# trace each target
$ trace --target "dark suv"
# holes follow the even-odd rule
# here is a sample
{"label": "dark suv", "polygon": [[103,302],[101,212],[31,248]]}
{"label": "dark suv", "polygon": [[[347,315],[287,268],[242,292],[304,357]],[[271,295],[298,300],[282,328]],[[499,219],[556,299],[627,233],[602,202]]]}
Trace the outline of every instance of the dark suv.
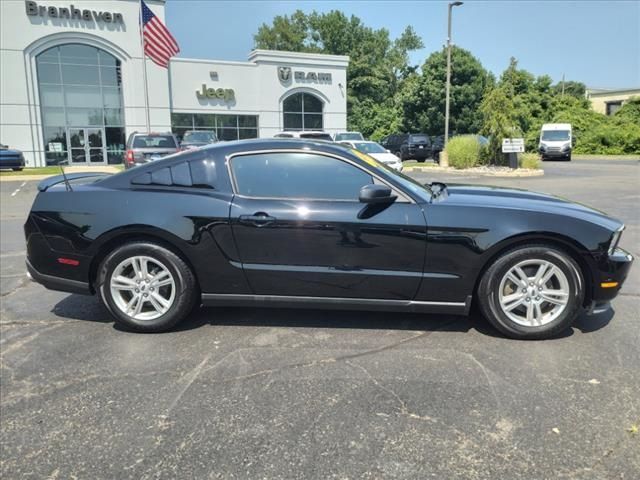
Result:
{"label": "dark suv", "polygon": [[405,160],[414,159],[420,162],[424,162],[426,159],[431,157],[431,141],[429,136],[425,134],[420,133],[418,134],[410,134],[406,140],[402,145],[400,151],[400,156],[401,160]]}
{"label": "dark suv", "polygon": [[422,163],[426,159],[431,157],[431,142],[428,135],[419,133],[413,134],[393,134],[386,137],[381,140],[381,145],[402,160],[414,159]]}
{"label": "dark suv", "polygon": [[401,156],[401,149],[402,145],[406,142],[409,136],[408,134],[393,134],[383,138],[379,143],[386,149],[400,158]]}

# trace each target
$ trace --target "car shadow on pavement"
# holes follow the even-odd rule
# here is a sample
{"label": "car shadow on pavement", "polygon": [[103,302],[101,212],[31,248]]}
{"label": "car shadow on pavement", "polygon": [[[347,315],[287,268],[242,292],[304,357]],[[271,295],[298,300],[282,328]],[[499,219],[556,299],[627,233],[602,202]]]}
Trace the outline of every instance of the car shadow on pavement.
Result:
{"label": "car shadow on pavement", "polygon": [[[475,330],[483,335],[500,338],[505,337],[491,325],[473,308],[469,316],[462,316],[397,312],[386,312],[347,310],[335,310],[244,307],[204,307],[195,309],[189,317],[171,330],[175,332],[197,329],[207,325],[225,326],[318,328],[337,329],[365,329],[427,331],[445,331],[465,333]],[[103,323],[114,323],[114,329],[125,331],[124,328],[114,322],[109,312],[96,297],[90,297],[72,294],[65,297],[53,307],[52,313],[59,317],[75,320]],[[579,316],[573,327],[562,332],[554,338],[565,338],[573,335],[575,328],[583,333],[594,332],[606,326],[616,313],[611,310],[597,315],[588,316],[584,313]]]}

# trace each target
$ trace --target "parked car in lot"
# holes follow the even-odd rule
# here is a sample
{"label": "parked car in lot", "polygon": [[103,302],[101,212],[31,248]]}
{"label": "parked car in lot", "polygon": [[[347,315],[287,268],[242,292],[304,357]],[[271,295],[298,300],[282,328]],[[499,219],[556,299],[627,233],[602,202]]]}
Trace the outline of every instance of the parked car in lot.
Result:
{"label": "parked car in lot", "polygon": [[383,147],[396,155],[402,160],[407,160],[414,159],[423,163],[426,159],[431,157],[431,142],[429,136],[421,133],[415,134],[396,134],[383,138],[380,143]]}
{"label": "parked car in lot", "polygon": [[179,150],[177,138],[171,133],[146,133],[134,132],[129,136],[126,147],[125,164],[125,168],[127,169],[159,159],[167,155],[175,153]]}
{"label": "parked car in lot", "polygon": [[333,135],[333,140],[337,142],[346,141],[363,141],[365,140],[363,136],[360,132],[338,132]]}
{"label": "parked car in lot", "polygon": [[25,161],[23,153],[19,150],[14,149],[10,149],[7,145],[0,144],[0,169],[11,169],[15,171],[20,171],[24,169],[25,165]]}
{"label": "parked car in lot", "polygon": [[382,163],[398,171],[402,171],[403,167],[402,162],[398,157],[387,150],[378,143],[371,141],[344,141],[340,143],[355,149],[372,157]]}
{"label": "parked car in lot", "polygon": [[129,328],[147,332],[167,330],[185,318],[198,305],[224,305],[389,310],[467,315],[474,301],[492,325],[513,338],[548,338],[568,328],[583,309],[590,313],[604,311],[621,288],[634,258],[618,246],[624,224],[594,209],[553,196],[508,188],[420,183],[380,164],[361,152],[333,143],[285,139],[260,139],[219,143],[168,157],[118,174],[75,173],[67,175],[71,189],[60,175],[42,181],[25,225],[27,268],[32,278],[50,289],[99,295],[117,322]]}
{"label": "parked car in lot", "polygon": [[388,136],[381,139],[380,144],[386,149],[397,156],[397,157],[401,158],[401,148],[403,144],[407,141],[409,134],[393,134]]}
{"label": "parked car in lot", "polygon": [[539,152],[543,161],[549,159],[563,159],[571,161],[572,145],[573,141],[571,124],[566,124],[558,123],[556,124],[544,124],[541,129],[539,145]]}
{"label": "parked car in lot", "polygon": [[320,131],[284,131],[286,132],[281,132],[274,135],[274,138],[297,138],[319,140],[333,142],[333,137],[329,133]]}
{"label": "parked car in lot", "polygon": [[218,141],[217,136],[215,131],[211,130],[189,130],[184,133],[182,140],[180,143],[180,150],[187,150],[201,147],[206,145],[215,143]]}

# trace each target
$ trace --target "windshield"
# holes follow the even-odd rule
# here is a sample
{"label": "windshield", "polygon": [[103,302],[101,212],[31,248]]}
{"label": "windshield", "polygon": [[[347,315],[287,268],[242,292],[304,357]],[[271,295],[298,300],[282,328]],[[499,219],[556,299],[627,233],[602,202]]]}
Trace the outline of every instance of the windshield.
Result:
{"label": "windshield", "polygon": [[394,177],[394,180],[404,188],[412,192],[425,202],[430,202],[433,196],[431,190],[428,185],[424,185],[377,160],[367,154],[355,149],[350,149],[351,154],[352,153],[372,167]]}
{"label": "windshield", "polygon": [[541,140],[548,141],[569,141],[569,130],[549,130],[542,132]]}
{"label": "windshield", "polygon": [[175,138],[171,135],[141,135],[135,137],[133,143],[133,148],[176,148]]}
{"label": "windshield", "polygon": [[183,143],[213,143],[217,141],[216,134],[211,131],[189,131],[191,132],[186,132],[183,138]]}
{"label": "windshield", "polygon": [[354,142],[355,148],[360,151],[366,153],[386,153],[386,150],[380,145],[374,142]]}
{"label": "windshield", "polygon": [[342,133],[336,134],[335,139],[337,141],[359,140],[363,140],[362,134],[358,132],[348,132],[346,133]]}

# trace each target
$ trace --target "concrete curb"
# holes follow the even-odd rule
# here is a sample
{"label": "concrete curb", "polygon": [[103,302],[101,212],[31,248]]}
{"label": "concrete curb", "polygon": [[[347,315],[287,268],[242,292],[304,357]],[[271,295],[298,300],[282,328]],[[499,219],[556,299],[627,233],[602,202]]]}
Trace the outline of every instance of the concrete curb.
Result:
{"label": "concrete curb", "polygon": [[449,167],[404,167],[403,172],[420,172],[424,173],[433,172],[454,174],[470,176],[503,177],[536,177],[544,175],[544,170],[540,169],[536,170],[528,169],[518,169],[511,171],[486,171],[474,169],[456,169]]}

